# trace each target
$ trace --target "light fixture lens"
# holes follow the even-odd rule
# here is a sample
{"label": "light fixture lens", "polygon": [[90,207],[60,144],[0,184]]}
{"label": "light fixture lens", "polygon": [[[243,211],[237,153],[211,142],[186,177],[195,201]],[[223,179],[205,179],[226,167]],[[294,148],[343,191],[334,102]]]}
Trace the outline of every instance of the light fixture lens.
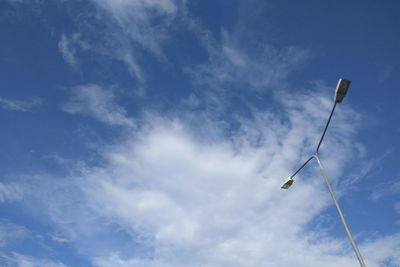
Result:
{"label": "light fixture lens", "polygon": [[281,187],[281,189],[287,189],[292,185],[294,181],[293,179],[289,177],[290,178],[287,178],[284,182]]}
{"label": "light fixture lens", "polygon": [[342,101],[346,94],[351,82],[350,80],[341,79],[340,78],[336,88],[335,95],[335,101],[338,103],[342,102]]}

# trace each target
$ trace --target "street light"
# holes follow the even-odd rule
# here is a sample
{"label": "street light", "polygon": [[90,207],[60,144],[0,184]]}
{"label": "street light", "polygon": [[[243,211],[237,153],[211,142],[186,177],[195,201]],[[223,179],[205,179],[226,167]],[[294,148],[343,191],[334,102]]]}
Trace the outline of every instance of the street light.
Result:
{"label": "street light", "polygon": [[342,102],[342,101],[346,94],[349,86],[350,86],[351,81],[349,80],[339,79],[335,93],[335,102],[339,102],[338,103]]}
{"label": "street light", "polygon": [[292,177],[289,177],[286,179],[285,180],[281,187],[283,189],[287,189],[293,184],[294,180],[293,181]]}
{"label": "street light", "polygon": [[294,180],[293,179],[295,175],[309,163],[312,159],[316,160],[320,170],[322,176],[327,186],[334,203],[339,214],[339,216],[345,229],[347,235],[361,267],[366,267],[362,255],[361,255],[349,229],[342,211],[338,202],[335,195],[331,185],[328,179],[322,164],[319,158],[319,149],[320,147],[329,125],[337,103],[341,103],[347,92],[350,84],[350,80],[340,79],[339,80],[335,91],[335,95],[333,107],[323,132],[316,149],[315,154],[308,159],[290,176],[285,180],[281,187],[282,189],[286,189],[290,188],[293,184]]}

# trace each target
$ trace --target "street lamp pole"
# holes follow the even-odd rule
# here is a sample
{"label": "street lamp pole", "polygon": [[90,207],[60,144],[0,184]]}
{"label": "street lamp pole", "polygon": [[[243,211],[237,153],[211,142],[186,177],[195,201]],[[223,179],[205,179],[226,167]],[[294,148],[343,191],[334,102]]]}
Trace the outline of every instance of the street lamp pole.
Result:
{"label": "street lamp pole", "polygon": [[305,161],[292,175],[287,178],[281,187],[283,189],[287,189],[294,183],[293,177],[299,172],[313,159],[317,161],[322,176],[327,186],[334,203],[339,214],[339,216],[344,227],[353,249],[359,262],[361,267],[366,267],[362,256],[353,238],[342,211],[340,206],[337,200],[334,192],[319,158],[319,150],[331,120],[333,114],[335,110],[337,103],[341,103],[343,99],[347,92],[350,82],[349,80],[340,79],[337,86],[335,94],[335,98],[333,107],[317,147],[315,154]]}

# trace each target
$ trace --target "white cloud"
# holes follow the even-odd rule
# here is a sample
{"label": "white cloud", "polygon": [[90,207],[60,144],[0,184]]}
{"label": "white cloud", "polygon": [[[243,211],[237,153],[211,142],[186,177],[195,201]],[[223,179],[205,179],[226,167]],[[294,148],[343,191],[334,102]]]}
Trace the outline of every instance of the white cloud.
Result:
{"label": "white cloud", "polygon": [[[108,152],[107,157],[112,167],[106,172],[96,172],[88,174],[89,184],[85,186],[91,199],[103,215],[134,228],[138,232],[145,228],[154,237],[156,259],[122,259],[115,256],[107,259],[95,259],[99,266],[109,266],[121,262],[120,266],[256,266],[268,264],[272,266],[318,266],[332,257],[350,267],[352,257],[344,255],[345,249],[333,240],[319,241],[309,233],[305,233],[303,227],[329,203],[321,188],[303,180],[293,192],[284,192],[279,189],[280,179],[289,168],[289,163],[300,159],[294,151],[298,151],[305,139],[294,140],[303,133],[304,139],[310,138],[310,134],[300,128],[288,129],[286,125],[281,125],[283,147],[280,146],[277,139],[268,138],[260,147],[247,144],[247,131],[234,144],[225,142],[209,143],[205,140],[196,140],[179,121],[158,121],[151,130],[141,134],[140,140]],[[264,118],[263,125],[274,124],[275,128],[261,127],[251,123],[245,131],[255,129],[273,135],[277,122],[271,118]],[[297,251],[291,257],[286,255],[288,246]],[[279,205],[279,203],[292,203],[289,205]],[[307,252],[309,258],[301,256]],[[310,253],[310,246],[315,251]],[[300,258],[304,264],[299,263]]]}
{"label": "white cloud", "polygon": [[73,114],[83,114],[94,118],[106,124],[132,127],[134,124],[131,118],[127,117],[126,110],[115,102],[115,96],[111,90],[107,90],[95,84],[90,84],[86,85],[76,86],[73,90],[71,100],[62,108],[67,112]]}
{"label": "white cloud", "polygon": [[378,200],[382,198],[383,197],[392,195],[400,193],[400,178],[396,177],[397,178],[392,178],[386,179],[387,181],[379,184],[374,187],[371,192],[370,197],[372,200]]}
{"label": "white cloud", "polygon": [[28,229],[26,227],[9,222],[0,220],[0,261],[3,267],[9,266],[24,267],[65,267],[67,266],[58,261],[54,261],[49,259],[43,259],[29,256],[21,254],[17,252],[9,252],[10,246],[11,244],[11,248],[19,242],[23,242],[30,239],[34,237],[32,232]]}
{"label": "white cloud", "polygon": [[[86,28],[81,26],[81,35],[87,36],[85,43],[86,49],[99,54],[109,56],[124,63],[128,68],[129,72],[140,82],[146,82],[146,72],[143,67],[145,55],[149,54],[164,63],[168,60],[164,49],[176,29],[188,30],[196,36],[200,44],[208,54],[208,60],[201,64],[186,67],[186,71],[197,84],[213,88],[228,87],[247,87],[257,90],[264,90],[280,83],[293,71],[301,67],[306,60],[310,58],[310,53],[305,49],[293,46],[289,46],[279,49],[252,35],[252,40],[242,35],[244,31],[251,32],[250,28],[243,26],[247,22],[242,22],[229,31],[221,29],[221,35],[214,39],[213,33],[204,27],[189,11],[186,1],[174,0],[157,1],[151,0],[139,0],[135,1],[123,0],[91,0],[97,8],[96,18],[101,20],[104,25],[103,29],[97,29],[90,20],[80,22],[80,25],[91,25]],[[72,65],[76,64],[76,54],[82,44],[82,38],[76,33],[69,37],[63,34],[59,43],[59,48],[67,62]],[[96,35],[95,41],[90,39]],[[221,42],[216,41],[221,38]]]}
{"label": "white cloud", "polygon": [[[124,0],[91,0],[96,8],[96,18],[101,20],[105,24],[104,28],[98,29],[92,25],[86,28],[82,26],[82,33],[90,39],[91,36],[97,36],[96,40],[87,42],[90,51],[116,59],[126,64],[131,74],[140,82],[144,82],[146,77],[141,65],[143,52],[146,52],[153,56],[160,61],[165,61],[166,57],[164,52],[163,46],[169,38],[170,32],[173,28],[173,22],[177,16],[179,5],[176,0],[153,1],[155,0],[138,0],[134,1]],[[62,39],[60,43],[60,49],[64,52],[66,60],[73,63],[76,61],[74,55],[77,50],[64,48],[72,47]],[[84,21],[81,25],[89,25],[93,22]]]}
{"label": "white cloud", "polygon": [[203,63],[193,66],[188,66],[185,71],[191,75],[194,82],[199,85],[208,89],[219,89],[223,88],[228,90],[239,89],[250,89],[258,91],[269,89],[282,88],[286,78],[289,74],[303,66],[311,57],[310,51],[304,48],[290,45],[280,48],[274,46],[267,32],[265,32],[257,26],[257,31],[254,30],[253,21],[265,16],[264,8],[262,3],[250,3],[238,3],[238,18],[234,25],[228,29],[222,28],[218,31],[212,32],[204,26],[202,22],[192,17],[187,9],[185,19],[189,29],[195,34],[200,44],[208,52],[208,60]]}
{"label": "white cloud", "polygon": [[65,34],[62,34],[61,38],[58,44],[59,50],[61,53],[66,62],[70,64],[70,65],[74,65],[76,64],[75,51],[73,50],[72,49],[68,38],[67,38]]}
{"label": "white cloud", "polygon": [[[76,32],[68,34],[62,33],[58,45],[58,50],[66,62],[73,67],[76,68],[80,61],[79,58],[80,53],[86,51],[120,61],[125,64],[131,74],[138,82],[143,83],[146,79],[146,75],[142,67],[143,61],[143,55],[150,55],[160,61],[166,61],[166,57],[164,51],[164,45],[170,37],[170,33],[174,30],[174,20],[179,19],[178,12],[181,1],[173,0],[165,0],[161,1],[151,0],[92,0],[85,4],[93,5],[83,13],[81,9],[75,9],[72,4],[70,7],[70,1],[57,1],[57,5],[70,8],[72,18],[77,24]],[[8,0],[8,2],[18,7],[24,5],[34,6],[40,16],[40,10],[44,9],[45,1],[41,0]]]}
{"label": "white cloud", "polygon": [[[150,51],[150,52],[159,57],[164,57],[161,46],[167,37],[167,33],[165,31],[165,27],[176,14],[177,10],[177,5],[174,0],[157,1],[151,0],[139,0],[135,1],[123,0],[92,0],[113,18],[117,23],[117,24],[130,39],[138,44],[143,48]],[[155,18],[159,18],[163,19],[163,24],[155,25],[153,21]]]}
{"label": "white cloud", "polygon": [[139,81],[143,82],[145,79],[145,75],[142,70],[139,63],[136,60],[134,56],[132,51],[129,51],[131,50],[127,48],[123,48],[119,51],[121,52],[116,53],[115,57],[125,63],[129,70],[131,74],[133,74]]}
{"label": "white cloud", "polygon": [[22,189],[18,184],[6,183],[1,183],[0,181],[0,203],[10,202],[22,199],[23,194],[23,190]]}
{"label": "white cloud", "polygon": [[255,90],[266,90],[278,85],[294,70],[302,65],[310,56],[308,51],[294,46],[289,46],[282,49],[278,49],[270,45],[263,44],[259,44],[249,47],[248,40],[243,40],[234,33],[226,31],[222,31],[220,44],[212,40],[211,34],[204,35],[205,29],[201,30],[201,26],[193,24],[193,30],[200,39],[207,39],[202,41],[203,46],[207,47],[209,54],[209,61],[205,63],[192,67],[187,68],[187,72],[191,75],[195,83],[212,89],[227,88],[231,89],[238,88],[247,88]]}
{"label": "white cloud", "polygon": [[26,227],[9,222],[0,220],[0,261],[3,267],[9,266],[24,267],[65,267],[67,266],[58,261],[54,261],[49,259],[45,259],[33,257],[21,254],[17,252],[9,251],[11,244],[11,248],[19,242],[23,242],[28,240],[34,238],[33,233]]}
{"label": "white cloud", "polygon": [[[72,99],[63,107],[66,112],[89,116],[109,125],[127,127],[133,133],[114,145],[98,148],[102,157],[97,166],[79,166],[70,171],[76,175],[68,179],[30,178],[31,195],[28,204],[34,212],[45,212],[58,230],[52,237],[55,242],[67,242],[99,267],[120,266],[156,267],[169,266],[219,266],[298,266],[354,266],[356,261],[346,239],[332,237],[322,230],[309,228],[309,224],[331,205],[330,199],[319,176],[311,166],[299,175],[295,185],[290,191],[283,191],[279,188],[281,180],[304,160],[314,148],[332,101],[316,93],[279,96],[282,113],[254,111],[251,119],[237,118],[238,129],[229,131],[219,128],[225,123],[199,114],[157,115],[148,115],[141,127],[135,128],[125,109],[118,105],[112,91],[93,84],[73,87]],[[250,54],[235,34],[227,31],[222,33],[222,43],[218,44],[207,30],[197,28],[195,23],[191,25],[210,55],[210,61],[188,70],[199,84],[217,88],[235,84],[258,90],[271,87],[282,80],[308,56],[306,50],[290,47],[279,50],[271,46],[262,46]],[[145,80],[138,59],[132,47],[137,45],[163,61],[165,57],[162,46],[168,38],[167,28],[178,13],[177,2],[148,0],[93,0],[110,17],[119,31],[127,35],[115,50],[107,51],[126,64],[139,81]],[[337,115],[322,148],[323,160],[334,183],[340,181],[345,165],[357,159],[353,142],[357,119],[353,111],[344,109]],[[369,267],[378,266],[388,263],[399,266],[400,236],[394,235],[362,241],[360,246]],[[82,39],[79,34],[63,35],[59,43],[59,50],[70,65],[77,64],[76,56]],[[32,266],[63,267],[62,263],[13,253],[6,257],[9,261],[23,267]],[[4,200],[12,199],[10,189],[0,191]],[[193,96],[185,104],[195,106],[200,102]],[[323,157],[326,147],[330,149],[330,158]],[[106,54],[102,49],[89,47],[94,50]]]}
{"label": "white cloud", "polygon": [[9,255],[6,255],[3,253],[0,254],[0,258],[2,258],[6,261],[8,265],[5,266],[27,267],[67,267],[66,265],[58,261],[54,261],[47,259],[41,259],[24,255],[14,252]]}
{"label": "white cloud", "polygon": [[[369,240],[362,245],[361,248],[365,255],[367,255],[371,262],[376,264],[372,266],[383,266],[392,267],[400,265],[400,234],[395,234],[390,236],[379,237],[375,239]],[[371,266],[367,263],[366,262],[367,266]]]}
{"label": "white cloud", "polygon": [[90,46],[87,42],[82,40],[81,35],[80,33],[74,33],[70,35],[69,36],[64,33],[63,33],[58,44],[58,46],[59,50],[63,57],[66,62],[72,66],[74,66],[78,63],[76,53],[77,55],[78,50],[89,50]]}
{"label": "white cloud", "polygon": [[[281,180],[303,160],[314,147],[329,109],[328,105],[331,101],[314,93],[312,97],[305,95],[285,96],[282,100],[282,114],[256,112],[253,119],[239,119],[240,128],[229,136],[224,135],[224,129],[215,130],[212,120],[201,120],[194,124],[181,118],[149,115],[142,126],[120,143],[100,149],[103,157],[101,166],[80,168],[75,178],[66,180],[50,193],[52,201],[43,200],[50,216],[65,238],[69,240],[98,267],[118,266],[269,266],[355,266],[356,261],[344,235],[342,239],[331,237],[324,230],[311,229],[307,226],[332,203],[315,168],[310,166],[298,178],[294,187],[287,191],[279,189]],[[340,115],[336,117],[325,143],[333,152],[329,158],[322,156],[333,182],[340,180],[343,167],[357,155],[352,145],[355,125],[351,111],[341,106]],[[371,256],[368,251],[375,246],[382,244],[394,251],[400,251],[400,238],[396,236],[362,241],[360,247],[367,261],[367,266],[381,266],[385,261],[392,260],[395,264],[399,264],[396,253],[377,251]],[[114,231],[105,237],[103,233],[110,230]],[[311,144],[313,148],[303,149]],[[115,237],[124,234],[122,239]]]}
{"label": "white cloud", "polygon": [[31,111],[35,108],[36,108],[43,103],[43,100],[37,97],[31,98],[27,100],[19,100],[2,97],[0,97],[0,107],[1,107],[8,110],[18,111],[27,112]]}
{"label": "white cloud", "polygon": [[0,248],[1,248],[8,244],[17,242],[20,240],[25,238],[29,236],[30,234],[29,230],[22,226],[6,221],[0,221]]}

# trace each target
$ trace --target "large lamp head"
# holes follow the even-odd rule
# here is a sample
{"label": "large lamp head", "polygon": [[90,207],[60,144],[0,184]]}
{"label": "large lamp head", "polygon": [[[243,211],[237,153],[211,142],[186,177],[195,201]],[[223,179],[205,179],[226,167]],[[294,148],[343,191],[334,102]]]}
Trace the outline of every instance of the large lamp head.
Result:
{"label": "large lamp head", "polygon": [[281,187],[281,189],[287,189],[293,184],[294,180],[290,177],[288,177],[283,183]]}
{"label": "large lamp head", "polygon": [[342,102],[342,101],[346,94],[351,82],[350,80],[341,79],[340,78],[336,88],[335,95],[335,102],[339,103]]}

